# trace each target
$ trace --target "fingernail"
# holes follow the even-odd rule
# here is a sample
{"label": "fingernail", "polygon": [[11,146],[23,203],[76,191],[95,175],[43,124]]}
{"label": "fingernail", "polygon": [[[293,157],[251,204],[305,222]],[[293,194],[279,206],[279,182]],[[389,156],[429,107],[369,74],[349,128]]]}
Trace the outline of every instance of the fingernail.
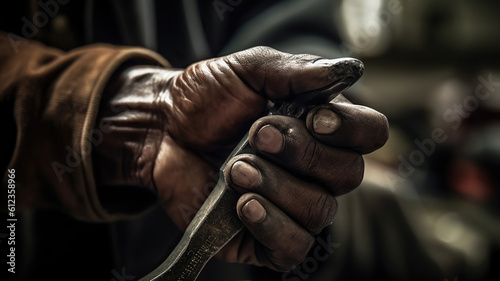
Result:
{"label": "fingernail", "polygon": [[252,199],[245,204],[242,209],[242,213],[245,218],[254,223],[258,223],[264,220],[266,216],[266,211],[262,205],[256,200]]}
{"label": "fingernail", "polygon": [[256,168],[249,164],[243,161],[237,161],[232,165],[231,170],[231,179],[233,183],[241,187],[246,188],[254,188],[259,185],[260,181],[260,173]]}
{"label": "fingernail", "polygon": [[271,153],[276,153],[280,152],[283,148],[283,136],[277,128],[272,125],[265,125],[258,131],[256,139],[255,144],[258,150],[262,152]]}
{"label": "fingernail", "polygon": [[340,119],[338,115],[332,111],[324,108],[318,110],[315,114],[313,118],[313,129],[315,133],[320,134],[332,134],[336,130],[337,130],[340,125]]}

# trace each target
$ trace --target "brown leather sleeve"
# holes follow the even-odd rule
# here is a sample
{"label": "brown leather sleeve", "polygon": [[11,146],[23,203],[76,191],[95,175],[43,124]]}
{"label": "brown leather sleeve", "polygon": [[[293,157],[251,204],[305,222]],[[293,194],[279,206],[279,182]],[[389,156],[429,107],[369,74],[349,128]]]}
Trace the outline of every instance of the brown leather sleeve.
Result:
{"label": "brown leather sleeve", "polygon": [[[138,60],[155,65],[167,66],[168,62],[158,54],[142,48],[120,47],[108,45],[93,45],[77,49],[66,53],[43,45],[34,41],[23,40],[10,34],[0,33],[0,123],[4,132],[0,141],[1,168],[4,174],[2,188],[5,195],[7,169],[15,169],[16,191],[16,208],[55,207],[77,218],[95,221],[107,221],[119,218],[120,214],[109,214],[102,206],[97,195],[93,172],[91,155],[92,147],[99,144],[101,134],[106,133],[106,124],[95,124],[101,97],[109,79],[120,66],[132,60]],[[8,200],[2,200],[2,205]]]}

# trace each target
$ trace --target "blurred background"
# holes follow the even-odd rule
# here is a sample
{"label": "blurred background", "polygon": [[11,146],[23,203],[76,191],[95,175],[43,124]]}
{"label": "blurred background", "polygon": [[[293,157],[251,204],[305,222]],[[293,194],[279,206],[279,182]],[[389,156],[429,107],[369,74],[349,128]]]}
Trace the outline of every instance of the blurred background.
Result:
{"label": "blurred background", "polygon": [[[366,69],[364,77],[344,95],[354,102],[374,108],[387,116],[391,125],[389,141],[381,150],[366,156],[365,180],[358,189],[339,199],[340,208],[330,230],[324,232],[305,262],[289,273],[273,273],[264,269],[212,261],[202,275],[202,280],[500,280],[500,55],[500,2],[492,0],[469,1],[465,0],[285,0],[255,1],[245,0],[173,1],[135,0],[113,1],[42,1],[5,3],[0,26],[4,30],[66,50],[98,42],[122,45],[139,45],[158,51],[175,66],[181,68],[200,60],[227,54],[258,45],[266,45],[289,53],[309,53],[331,58],[348,56],[362,59]],[[138,277],[155,268],[179,237],[161,210],[157,209],[141,219],[104,225],[84,224],[49,211],[24,213],[25,221],[32,224],[24,236],[26,267],[55,278],[81,270],[81,280],[110,280],[124,269],[129,276]],[[34,279],[33,273],[25,272],[22,280]],[[58,273],[51,271],[49,264],[58,264]],[[165,221],[164,229],[156,227],[159,220]],[[48,20],[40,16],[34,17],[41,10]]]}

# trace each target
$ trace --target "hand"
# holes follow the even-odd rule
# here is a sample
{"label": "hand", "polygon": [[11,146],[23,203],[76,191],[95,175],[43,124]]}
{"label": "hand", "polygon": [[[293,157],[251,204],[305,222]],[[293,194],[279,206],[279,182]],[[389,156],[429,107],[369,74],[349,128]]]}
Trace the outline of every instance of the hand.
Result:
{"label": "hand", "polygon": [[250,127],[249,140],[258,155],[238,155],[227,164],[226,177],[231,187],[243,193],[237,204],[237,212],[245,226],[244,230],[219,252],[218,257],[228,261],[264,265],[276,270],[288,270],[304,259],[314,240],[313,236],[331,223],[337,208],[335,197],[354,189],[361,182],[364,169],[362,154],[371,152],[384,144],[388,135],[388,124],[385,116],[367,107],[352,104],[340,95],[330,103],[313,108],[308,114],[306,122],[288,116],[267,116],[259,119],[265,112],[268,99],[275,100],[327,87],[344,77],[336,73],[331,60],[309,55],[290,55],[262,46],[227,56],[196,63],[183,70],[167,69],[143,66],[128,69],[122,73],[117,83],[111,90],[117,92],[103,102],[99,118],[111,124],[112,131],[104,136],[103,142],[93,155],[98,186],[137,186],[147,188],[155,193],[172,219],[181,229],[185,229],[190,220],[181,206],[193,206],[193,196],[205,193],[204,188],[214,181],[213,176],[232,149]]}

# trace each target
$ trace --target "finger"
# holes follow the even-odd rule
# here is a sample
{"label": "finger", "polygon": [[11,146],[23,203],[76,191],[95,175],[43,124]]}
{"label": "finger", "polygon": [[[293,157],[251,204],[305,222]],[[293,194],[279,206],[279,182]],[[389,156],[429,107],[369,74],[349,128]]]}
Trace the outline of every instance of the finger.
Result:
{"label": "finger", "polygon": [[284,212],[309,232],[313,234],[318,234],[324,228],[332,223],[337,209],[337,203],[335,197],[321,187],[297,178],[280,168],[272,164],[257,156],[249,154],[244,154],[233,158],[228,164],[226,171],[226,178],[231,187],[241,192],[247,192],[258,193],[270,201]]}
{"label": "finger", "polygon": [[258,194],[252,193],[246,193],[241,196],[237,203],[237,213],[247,230],[261,243],[256,245],[256,254],[260,263],[276,270],[281,271],[290,270],[303,261],[314,242],[313,236],[300,226],[273,204]]}
{"label": "finger", "polygon": [[288,96],[324,88],[340,81],[348,81],[341,90],[345,89],[350,86],[360,78],[364,71],[364,67],[361,61],[352,58],[330,59],[325,59],[318,56],[302,54],[300,55],[293,55],[288,53],[284,53],[268,47],[256,47],[224,57],[224,60],[237,75],[254,91],[264,95],[271,100],[284,98]]}
{"label": "finger", "polygon": [[371,152],[383,146],[388,138],[388,122],[386,117],[382,114],[370,108],[364,106],[347,103],[333,103],[321,105],[314,108],[308,113],[306,121],[307,127],[316,139],[327,145],[345,148],[353,150],[363,154]]}
{"label": "finger", "polygon": [[250,130],[249,137],[249,141],[251,145],[261,156],[275,164],[285,169],[291,173],[295,173],[318,183],[329,190],[335,196],[345,193],[353,189],[359,185],[363,177],[364,169],[364,163],[361,154],[345,149],[340,149],[326,145],[320,142],[309,133],[303,121],[287,116],[268,116],[260,119],[254,123]]}

